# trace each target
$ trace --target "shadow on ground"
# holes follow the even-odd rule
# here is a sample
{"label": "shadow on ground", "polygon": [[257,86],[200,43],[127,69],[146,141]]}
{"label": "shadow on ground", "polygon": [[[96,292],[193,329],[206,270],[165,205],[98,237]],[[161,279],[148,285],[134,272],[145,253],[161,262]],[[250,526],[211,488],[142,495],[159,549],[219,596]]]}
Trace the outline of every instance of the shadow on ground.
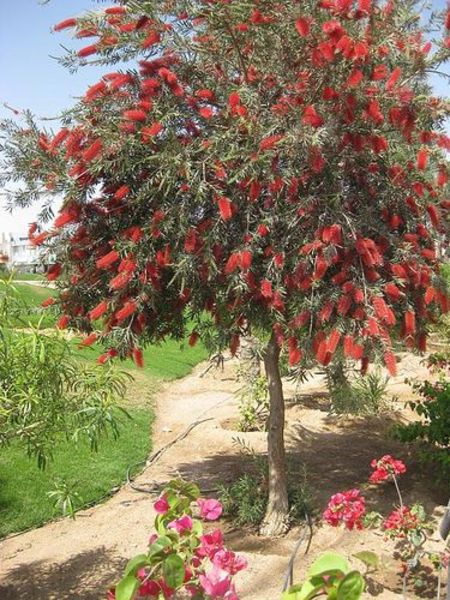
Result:
{"label": "shadow on ground", "polygon": [[104,600],[108,589],[116,582],[128,559],[119,558],[103,548],[99,548],[94,550],[76,555],[68,561],[55,565],[40,561],[24,565],[20,565],[11,571],[4,577],[0,586],[0,599],[5,600],[16,600],[23,598],[29,600],[74,600],[82,598],[86,600]]}

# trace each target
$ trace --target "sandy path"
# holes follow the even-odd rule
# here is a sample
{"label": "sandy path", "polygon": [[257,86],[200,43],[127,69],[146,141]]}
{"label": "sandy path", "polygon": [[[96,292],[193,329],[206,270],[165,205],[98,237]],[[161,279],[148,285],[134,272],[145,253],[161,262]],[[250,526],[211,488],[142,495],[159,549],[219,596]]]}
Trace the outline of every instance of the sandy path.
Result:
{"label": "sandy path", "polygon": [[[74,599],[95,600],[106,597],[104,591],[116,581],[126,560],[131,556],[144,550],[153,522],[152,496],[137,492],[126,486],[104,504],[79,513],[76,520],[64,519],[0,542],[0,600],[70,600]],[[212,419],[194,428],[188,437],[167,451],[156,465],[139,476],[135,482],[141,485],[166,481],[178,473],[208,489],[214,488],[219,481],[227,482],[249,467],[248,459],[240,455],[233,442],[236,436],[246,439],[257,452],[265,450],[265,435],[260,433],[238,434],[227,426],[237,417],[234,396],[237,385],[233,377],[233,365],[228,362],[224,372],[211,370],[203,379],[204,365],[199,365],[192,375],[167,386],[157,397],[157,419],[154,429],[154,450],[158,449],[174,438],[199,417]],[[316,396],[323,388],[316,376],[304,387],[304,403],[289,405],[287,443],[294,468],[305,463],[319,508],[335,490],[356,486],[367,478],[367,467],[371,457],[402,449],[384,436],[385,420],[375,419],[343,425],[330,420]],[[268,540],[240,531],[227,531],[228,545],[248,557],[250,568],[239,577],[238,588],[244,600],[277,600],[288,560],[300,533],[300,529],[294,529],[282,540]],[[323,528],[315,533],[310,555],[305,560],[300,552],[296,567],[297,577],[317,553],[329,548],[338,548],[349,555],[362,549],[380,550],[380,538],[370,532],[359,535]],[[411,501],[422,499],[432,511],[443,501],[441,490],[431,490],[426,478],[412,474],[407,483]],[[401,598],[395,576],[385,567],[378,581],[373,582],[368,598],[382,595],[383,600]],[[405,366],[391,388],[401,394],[405,375],[419,373],[421,369],[417,361]],[[387,505],[394,499],[393,490],[386,490],[379,500]],[[379,581],[390,588],[381,592]]]}

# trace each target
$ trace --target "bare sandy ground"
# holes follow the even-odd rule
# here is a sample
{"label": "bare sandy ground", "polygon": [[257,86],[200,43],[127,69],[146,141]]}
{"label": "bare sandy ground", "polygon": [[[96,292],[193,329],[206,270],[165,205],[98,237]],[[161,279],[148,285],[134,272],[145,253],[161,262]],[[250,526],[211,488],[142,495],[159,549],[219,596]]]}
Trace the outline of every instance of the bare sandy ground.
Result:
{"label": "bare sandy ground", "polygon": [[[64,519],[50,523],[41,528],[3,540],[0,544],[0,600],[97,600],[105,597],[105,590],[115,582],[128,558],[145,549],[154,516],[152,505],[155,496],[137,492],[126,486],[105,503],[79,513],[75,521]],[[391,452],[406,460],[411,468],[402,482],[407,502],[421,501],[437,518],[442,512],[448,491],[435,482],[432,475],[419,466],[408,449],[389,438],[388,431],[394,421],[409,417],[403,403],[411,394],[403,379],[412,376],[426,377],[426,371],[417,357],[408,356],[402,361],[399,376],[391,382],[390,392],[399,396],[392,413],[381,417],[367,419],[355,418],[345,421],[328,418],[323,383],[316,375],[303,386],[301,397],[293,401],[293,390],[288,387],[287,442],[292,472],[298,474],[305,465],[317,508],[322,511],[331,493],[360,485],[368,479],[370,459]],[[232,430],[237,414],[234,392],[238,389],[234,377],[234,362],[227,362],[224,372],[211,370],[201,378],[206,365],[200,365],[190,376],[169,385],[157,395],[157,421],[154,428],[154,450],[158,449],[184,431],[189,424],[199,418],[209,419],[195,428],[185,439],[169,449],[158,463],[141,474],[134,483],[142,486],[165,482],[177,474],[196,482],[205,489],[214,489],[219,482],[228,482],[252,468],[251,460],[240,452],[234,441],[238,435],[259,452],[265,451],[265,435],[259,432],[243,434]],[[273,540],[259,537],[252,532],[233,530],[231,524],[224,522],[229,547],[248,556],[250,568],[237,579],[240,596],[246,600],[278,600],[289,558],[302,531],[301,527],[292,529],[284,538]],[[390,547],[374,532],[354,533],[316,526],[310,553],[305,557],[301,548],[295,566],[296,580],[300,580],[306,566],[325,549],[337,549],[349,556],[361,550],[373,550],[382,555],[383,567],[371,580],[365,598],[401,599],[400,583],[396,573],[396,566],[389,557]],[[370,493],[375,509],[387,511],[395,500],[395,490],[389,484]],[[428,581],[420,594],[410,591],[408,598],[435,598],[435,581],[429,573]],[[430,544],[437,548],[441,546],[436,535]]]}

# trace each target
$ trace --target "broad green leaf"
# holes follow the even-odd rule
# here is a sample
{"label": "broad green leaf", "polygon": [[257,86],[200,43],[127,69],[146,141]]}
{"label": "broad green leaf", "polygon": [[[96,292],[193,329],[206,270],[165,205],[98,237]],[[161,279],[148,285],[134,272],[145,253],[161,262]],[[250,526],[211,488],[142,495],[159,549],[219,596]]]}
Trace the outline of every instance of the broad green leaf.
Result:
{"label": "broad green leaf", "polygon": [[160,536],[154,543],[150,545],[149,550],[149,556],[153,556],[159,553],[168,547],[171,546],[172,542],[169,537],[164,536]]}
{"label": "broad green leaf", "polygon": [[350,571],[350,567],[348,562],[345,558],[340,555],[336,553],[329,552],[324,554],[315,561],[312,565],[308,571],[308,576],[311,577],[317,575],[319,575],[325,571],[334,571],[338,570],[343,572],[345,574]]}
{"label": "broad green leaf", "polygon": [[368,567],[378,568],[380,562],[379,558],[377,554],[369,551],[362,551],[354,554],[353,556],[364,563]]}
{"label": "broad green leaf", "polygon": [[137,571],[141,568],[149,564],[148,556],[144,554],[140,554],[131,559],[128,563],[123,574],[127,576],[131,574],[135,575]]}
{"label": "broad green leaf", "polygon": [[337,600],[358,600],[360,599],[365,587],[364,580],[361,574],[357,571],[353,571],[348,573],[344,579],[340,584],[337,591]]}
{"label": "broad green leaf", "polygon": [[128,575],[121,580],[116,587],[115,594],[116,600],[132,600],[134,596],[139,587],[139,580],[135,577],[131,575]]}
{"label": "broad green leaf", "polygon": [[345,574],[344,572],[338,569],[332,569],[334,570],[324,571],[317,575],[310,577],[310,580],[313,585],[322,585],[326,584],[331,585],[338,581],[338,582],[344,578]]}
{"label": "broad green leaf", "polygon": [[184,579],[185,575],[184,562],[182,558],[176,554],[171,554],[164,560],[163,565],[163,572],[164,578],[168,586],[176,589],[183,584]]}

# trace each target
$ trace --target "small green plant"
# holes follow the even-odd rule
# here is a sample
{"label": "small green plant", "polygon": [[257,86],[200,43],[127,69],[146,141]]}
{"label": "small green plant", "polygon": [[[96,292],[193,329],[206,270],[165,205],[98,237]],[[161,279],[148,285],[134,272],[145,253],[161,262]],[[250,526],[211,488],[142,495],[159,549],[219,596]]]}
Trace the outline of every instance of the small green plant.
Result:
{"label": "small green plant", "polygon": [[77,482],[70,484],[63,479],[57,479],[54,483],[54,489],[48,492],[47,493],[48,497],[54,500],[54,507],[64,516],[69,516],[75,520],[75,513],[78,505],[79,507],[82,503],[82,499],[79,493],[76,490]]}
{"label": "small green plant", "polygon": [[[266,509],[268,499],[267,464],[267,458],[257,454],[244,440],[237,438],[234,443],[239,447],[242,454],[250,457],[253,464],[252,474],[246,473],[239,477],[228,486],[219,485],[219,497],[224,508],[224,513],[231,517],[237,526],[258,526],[262,522]],[[294,481],[290,481],[288,487],[288,496],[290,508],[289,517],[293,523],[304,519],[306,514],[312,514],[313,510],[312,498],[308,484],[306,470],[304,466],[300,474]]]}
{"label": "small green plant", "polygon": [[420,454],[424,461],[435,464],[441,476],[447,481],[450,474],[450,381],[447,377],[446,372],[450,363],[448,356],[441,354],[430,357],[430,366],[439,372],[439,380],[434,382],[417,382],[413,384],[414,391],[419,394],[420,399],[409,402],[409,406],[421,419],[407,425],[398,425],[395,431],[396,437],[405,443],[422,442]]}
{"label": "small green plant", "polygon": [[378,414],[387,406],[387,385],[390,378],[384,377],[378,369],[371,372],[365,375],[350,376],[342,363],[338,362],[326,370],[326,379],[331,401],[331,413],[337,415],[346,414],[369,415]]}
{"label": "small green plant", "polygon": [[358,570],[352,570],[347,560],[338,553],[328,552],[319,557],[312,565],[308,571],[306,581],[301,584],[297,584],[293,586],[287,591],[283,593],[282,600],[311,600],[320,596],[329,600],[358,600],[361,598],[365,588],[364,578]]}
{"label": "small green plant", "polygon": [[256,431],[265,431],[267,427],[267,421],[269,413],[269,400],[267,378],[262,375],[253,378],[244,385],[239,395],[239,408],[240,418],[238,426],[238,430],[243,432]]}

